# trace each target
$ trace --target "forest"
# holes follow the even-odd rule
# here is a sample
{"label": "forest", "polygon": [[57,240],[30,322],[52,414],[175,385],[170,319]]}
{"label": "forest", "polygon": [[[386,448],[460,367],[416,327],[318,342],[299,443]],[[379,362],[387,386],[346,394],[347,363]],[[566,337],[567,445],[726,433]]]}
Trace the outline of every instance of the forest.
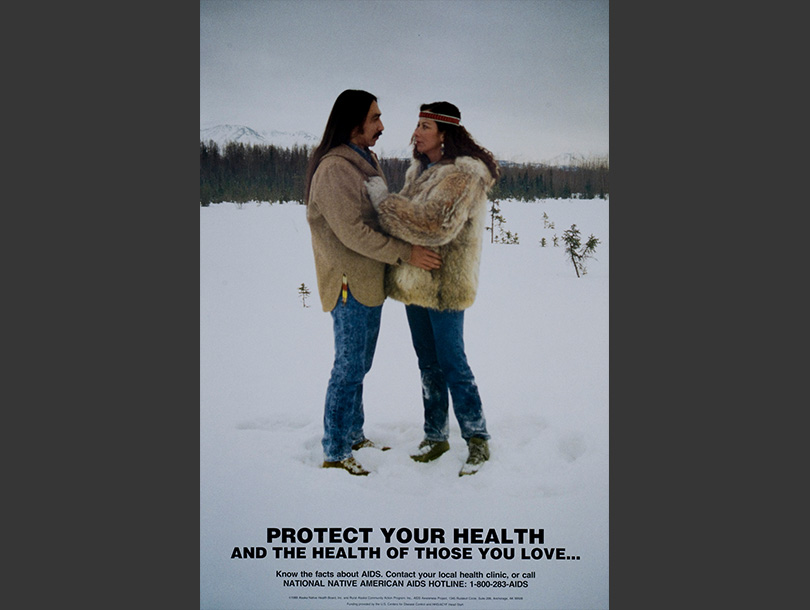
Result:
{"label": "forest", "polygon": [[[312,149],[306,146],[283,148],[272,145],[248,145],[229,141],[222,149],[213,141],[206,142],[200,141],[200,202],[202,206],[223,202],[278,201],[303,203],[306,168]],[[546,198],[605,198],[609,193],[609,167],[606,159],[586,160],[573,166],[554,166],[538,164],[499,162],[501,177],[488,196],[492,200],[502,199],[531,200]],[[410,159],[381,158],[380,162],[391,191],[399,191],[404,183],[405,173],[410,164]]]}

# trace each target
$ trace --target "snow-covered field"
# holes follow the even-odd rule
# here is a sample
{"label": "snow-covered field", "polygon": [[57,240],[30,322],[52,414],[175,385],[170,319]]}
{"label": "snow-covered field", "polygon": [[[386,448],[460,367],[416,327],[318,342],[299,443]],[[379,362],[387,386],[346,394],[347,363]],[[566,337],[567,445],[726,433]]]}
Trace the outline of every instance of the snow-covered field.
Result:
{"label": "snow-covered field", "polygon": [[[504,228],[518,234],[519,245],[484,243],[478,301],[464,314],[467,355],[480,390],[490,433],[491,459],[477,475],[460,478],[457,473],[467,454],[455,420],[451,415],[451,450],[434,463],[418,464],[407,457],[423,437],[419,375],[402,303],[386,300],[374,365],[365,382],[366,436],[391,446],[391,451],[362,450],[354,454],[373,473],[366,478],[320,468],[323,401],[333,358],[331,316],[320,309],[305,207],[292,203],[216,204],[200,209],[200,579],[200,609],[256,610],[450,606],[485,610],[608,609],[608,398],[609,202],[598,200],[501,201]],[[278,572],[317,571],[408,571],[479,572],[501,571],[527,586],[499,588],[500,579],[482,577],[483,587],[417,587],[357,586],[291,586]],[[267,528],[373,528],[369,544],[286,543],[287,553],[304,552],[306,559],[274,557],[279,541],[267,542]],[[447,533],[445,548],[472,547],[472,559],[418,559],[415,542],[386,544],[379,528],[438,528]],[[544,531],[543,544],[453,544],[454,528],[505,529],[508,534],[522,528]],[[575,223],[585,240],[592,232],[600,241],[586,275],[578,279],[561,245],[550,242]],[[382,557],[314,559],[317,546],[380,548]],[[234,548],[263,547],[268,555],[262,559],[232,559]],[[516,550],[515,559],[481,559],[481,547]],[[565,549],[561,556],[575,559],[532,558],[532,548]],[[407,557],[387,558],[390,547],[407,547]],[[304,307],[298,290],[303,282],[312,292]],[[544,211],[554,228],[544,228]]]}

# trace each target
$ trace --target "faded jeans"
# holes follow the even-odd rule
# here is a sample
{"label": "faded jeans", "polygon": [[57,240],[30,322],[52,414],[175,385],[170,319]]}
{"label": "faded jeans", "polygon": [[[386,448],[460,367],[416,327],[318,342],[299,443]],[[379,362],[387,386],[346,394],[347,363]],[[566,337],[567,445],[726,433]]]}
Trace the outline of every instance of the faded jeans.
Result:
{"label": "faded jeans", "polygon": [[466,441],[473,437],[489,439],[479,391],[465,354],[463,334],[464,311],[444,310],[440,311],[407,304],[406,311],[422,381],[424,416],[424,435],[426,440],[437,441],[447,440],[449,436],[449,408],[448,389],[452,400],[454,413],[459,424],[462,438]]}
{"label": "faded jeans", "polygon": [[322,443],[325,461],[340,461],[352,456],[352,445],[364,440],[363,381],[372,364],[380,327],[382,306],[368,307],[358,302],[349,292],[345,305],[340,299],[332,311],[335,352],[334,363],[327,389],[324,413],[324,434]]}

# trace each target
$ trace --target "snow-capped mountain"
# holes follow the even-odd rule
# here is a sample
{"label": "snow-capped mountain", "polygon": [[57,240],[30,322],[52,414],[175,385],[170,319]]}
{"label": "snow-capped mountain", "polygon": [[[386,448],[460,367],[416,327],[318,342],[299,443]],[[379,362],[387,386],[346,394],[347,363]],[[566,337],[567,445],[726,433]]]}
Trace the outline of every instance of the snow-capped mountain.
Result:
{"label": "snow-capped mountain", "polygon": [[295,145],[313,147],[318,144],[320,138],[304,131],[288,132],[274,130],[259,132],[247,126],[241,125],[222,124],[206,128],[200,128],[200,141],[205,142],[214,141],[221,148],[229,142],[243,143],[247,145],[272,145],[282,148],[291,148]]}
{"label": "snow-capped mountain", "polygon": [[[320,141],[320,137],[305,131],[288,132],[276,130],[264,131],[260,132],[244,125],[220,124],[212,127],[200,128],[200,141],[205,142],[214,141],[222,150],[228,142],[235,142],[250,145],[272,145],[282,148],[290,149],[294,146],[314,148]],[[544,161],[538,164],[558,167],[574,167],[581,166],[593,160],[583,155],[571,153],[564,153]],[[374,149],[380,158],[391,158],[410,159],[412,152],[410,146],[393,148],[380,141]],[[497,160],[504,165],[519,165],[523,163],[536,164],[538,162],[529,162],[516,157],[510,160]]]}
{"label": "snow-capped mountain", "polygon": [[[205,142],[214,141],[222,149],[229,142],[235,142],[250,145],[271,145],[289,149],[296,145],[300,147],[307,146],[311,149],[317,146],[321,138],[305,131],[288,132],[276,130],[264,131],[260,132],[244,125],[220,124],[212,127],[200,128],[200,141]],[[408,159],[411,155],[411,147],[393,149],[382,144],[378,144],[375,150],[379,157]]]}
{"label": "snow-capped mountain", "polygon": [[546,165],[557,167],[581,167],[597,161],[602,161],[607,159],[607,156],[603,159],[574,153],[562,153],[549,160],[544,161],[545,166]]}
{"label": "snow-capped mountain", "polygon": [[535,166],[545,166],[566,169],[571,169],[586,166],[590,164],[608,164],[608,156],[600,157],[590,156],[574,153],[562,153],[553,157],[538,161],[529,159],[522,155],[517,155],[507,159],[498,159],[498,163],[505,167],[511,167],[524,165]]}

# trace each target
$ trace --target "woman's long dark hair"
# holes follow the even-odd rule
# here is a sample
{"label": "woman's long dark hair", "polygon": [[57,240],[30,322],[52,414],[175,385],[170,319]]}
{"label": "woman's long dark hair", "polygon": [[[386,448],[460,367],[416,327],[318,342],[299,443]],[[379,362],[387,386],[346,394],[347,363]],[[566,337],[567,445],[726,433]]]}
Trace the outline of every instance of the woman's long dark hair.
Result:
{"label": "woman's long dark hair", "polygon": [[[499,172],[498,165],[491,152],[477,144],[472,137],[463,126],[450,124],[437,121],[438,130],[444,134],[443,159],[454,159],[460,156],[470,156],[481,160],[486,165],[494,179],[498,180]],[[420,110],[461,118],[460,110],[454,105],[444,101],[420,105]],[[431,162],[427,156],[418,152],[414,146],[413,157],[421,162],[423,170]]]}
{"label": "woman's long dark hair", "polygon": [[313,151],[308,164],[305,183],[305,202],[308,203],[311,180],[323,156],[330,150],[335,147],[349,142],[353,131],[357,127],[362,127],[365,121],[372,103],[378,99],[373,94],[360,90],[345,90],[339,95],[334,104],[327,122],[321,142]]}

